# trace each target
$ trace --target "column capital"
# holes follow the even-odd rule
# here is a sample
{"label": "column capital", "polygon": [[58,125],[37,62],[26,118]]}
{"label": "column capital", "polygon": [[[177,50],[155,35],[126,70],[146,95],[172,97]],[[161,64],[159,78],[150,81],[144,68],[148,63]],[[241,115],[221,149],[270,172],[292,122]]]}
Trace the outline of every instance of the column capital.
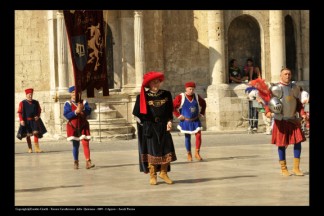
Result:
{"label": "column capital", "polygon": [[56,13],[57,18],[61,18],[62,19],[64,17],[63,12],[62,10],[58,10]]}
{"label": "column capital", "polygon": [[135,18],[137,16],[141,16],[142,18],[143,14],[143,10],[135,10],[134,13]]}

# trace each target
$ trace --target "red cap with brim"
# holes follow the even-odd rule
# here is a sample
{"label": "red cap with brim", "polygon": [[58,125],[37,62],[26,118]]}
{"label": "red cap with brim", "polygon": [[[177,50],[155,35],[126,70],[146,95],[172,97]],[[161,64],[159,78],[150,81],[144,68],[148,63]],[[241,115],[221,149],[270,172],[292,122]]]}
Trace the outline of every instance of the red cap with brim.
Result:
{"label": "red cap with brim", "polygon": [[26,94],[33,93],[33,89],[31,88],[27,89],[25,89],[25,92]]}
{"label": "red cap with brim", "polygon": [[164,74],[160,72],[159,72],[152,71],[145,74],[144,73],[143,81],[140,94],[140,113],[143,114],[147,114],[147,110],[145,94],[145,87],[148,87],[149,82],[153,80],[158,79],[160,80],[160,82],[164,81]]}
{"label": "red cap with brim", "polygon": [[185,84],[185,88],[191,87],[196,88],[196,86],[195,82],[188,82],[186,83]]}

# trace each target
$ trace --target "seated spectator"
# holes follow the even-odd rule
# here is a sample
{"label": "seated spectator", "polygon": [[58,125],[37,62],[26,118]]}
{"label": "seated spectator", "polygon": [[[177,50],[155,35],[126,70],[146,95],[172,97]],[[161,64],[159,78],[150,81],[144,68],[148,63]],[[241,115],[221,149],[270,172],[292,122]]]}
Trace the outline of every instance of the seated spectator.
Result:
{"label": "seated spectator", "polygon": [[243,81],[248,80],[248,76],[241,77],[241,71],[239,67],[238,66],[237,60],[236,59],[232,59],[230,62],[229,75],[229,82],[232,83],[230,82],[240,83],[245,82]]}
{"label": "seated spectator", "polygon": [[256,79],[260,77],[261,79],[261,72],[259,67],[255,66],[254,67],[254,63],[253,60],[249,58],[248,60],[247,58],[246,65],[244,67],[244,76],[247,76],[249,81]]}
{"label": "seated spectator", "polygon": [[262,74],[260,68],[257,66],[255,66],[254,69],[254,74],[256,75],[253,75],[257,77],[254,79],[258,78],[262,78]]}

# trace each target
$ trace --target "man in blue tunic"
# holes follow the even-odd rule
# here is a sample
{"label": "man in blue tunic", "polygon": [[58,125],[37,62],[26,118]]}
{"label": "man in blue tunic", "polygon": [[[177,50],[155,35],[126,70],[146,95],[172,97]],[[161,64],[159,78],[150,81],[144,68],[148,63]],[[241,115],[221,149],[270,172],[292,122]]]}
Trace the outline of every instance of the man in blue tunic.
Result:
{"label": "man in blue tunic", "polygon": [[192,161],[191,146],[191,134],[195,134],[196,140],[196,145],[195,158],[201,162],[202,158],[199,153],[200,153],[201,141],[201,132],[202,128],[201,123],[199,118],[204,117],[206,108],[206,101],[200,96],[196,93],[194,93],[196,86],[195,82],[187,82],[185,85],[185,93],[182,93],[175,97],[173,101],[173,105],[174,109],[173,113],[180,121],[180,122],[177,128],[183,133],[185,134],[185,146],[187,151],[188,161]]}

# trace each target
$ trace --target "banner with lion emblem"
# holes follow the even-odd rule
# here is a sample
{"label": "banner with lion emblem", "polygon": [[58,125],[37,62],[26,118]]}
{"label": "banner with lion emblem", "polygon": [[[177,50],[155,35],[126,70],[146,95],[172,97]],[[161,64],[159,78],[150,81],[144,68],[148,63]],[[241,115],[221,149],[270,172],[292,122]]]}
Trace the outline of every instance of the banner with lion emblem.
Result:
{"label": "banner with lion emblem", "polygon": [[65,23],[69,42],[73,66],[75,85],[76,98],[77,102],[81,99],[81,94],[83,90],[87,89],[87,97],[94,97],[94,88],[98,89],[103,88],[103,96],[108,96],[109,92],[106,61],[105,37],[103,17],[103,11],[101,10],[96,11],[86,10],[65,10],[64,15]]}

